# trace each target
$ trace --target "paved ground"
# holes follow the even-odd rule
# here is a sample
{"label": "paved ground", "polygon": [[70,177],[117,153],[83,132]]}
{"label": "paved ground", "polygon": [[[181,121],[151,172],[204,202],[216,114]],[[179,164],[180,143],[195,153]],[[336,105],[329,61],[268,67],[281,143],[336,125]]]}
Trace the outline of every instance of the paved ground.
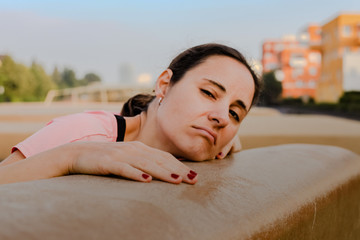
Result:
{"label": "paved ground", "polygon": [[[360,154],[360,121],[345,119],[338,117],[333,117],[324,115],[288,114],[282,114],[274,109],[264,108],[254,108],[243,122],[239,133],[241,137],[242,144],[245,149],[257,147],[290,143],[304,143],[334,145],[346,148]],[[0,104],[0,160],[8,155],[11,147],[15,144],[39,129],[54,117],[86,110],[107,110],[115,112],[119,112],[121,108],[121,104],[117,103],[105,104],[78,104],[78,105],[59,103],[47,106],[41,103],[17,103],[13,104]]]}

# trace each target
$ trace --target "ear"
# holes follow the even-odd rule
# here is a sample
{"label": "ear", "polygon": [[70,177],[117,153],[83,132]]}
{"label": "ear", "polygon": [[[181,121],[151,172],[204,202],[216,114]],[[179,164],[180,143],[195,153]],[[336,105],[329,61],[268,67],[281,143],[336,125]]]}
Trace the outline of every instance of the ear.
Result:
{"label": "ear", "polygon": [[155,91],[155,96],[160,98],[161,96],[163,99],[170,86],[170,81],[173,74],[172,70],[170,69],[166,69],[166,70],[162,72],[162,73],[158,78],[156,82]]}

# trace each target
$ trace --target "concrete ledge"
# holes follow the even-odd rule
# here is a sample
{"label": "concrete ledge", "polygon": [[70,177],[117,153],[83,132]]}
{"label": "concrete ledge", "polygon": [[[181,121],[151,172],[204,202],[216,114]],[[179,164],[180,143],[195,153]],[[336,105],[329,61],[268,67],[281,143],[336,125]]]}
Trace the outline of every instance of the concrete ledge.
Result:
{"label": "concrete ledge", "polygon": [[331,239],[360,239],[360,156],[343,148],[319,145],[291,144],[247,150],[239,153],[227,159],[198,163],[187,163],[199,173],[199,181],[194,187],[186,184],[174,185],[158,181],[147,184],[116,178],[78,175],[0,186],[0,239]]}
{"label": "concrete ledge", "polygon": [[240,136],[243,149],[249,149],[270,146],[278,145],[283,144],[296,144],[300,143],[313,144],[328,145],[341,147],[352,151],[360,155],[360,136],[351,136],[347,135],[339,136],[335,136],[327,135],[329,136],[317,135],[277,135],[275,134],[270,136],[243,135]]}

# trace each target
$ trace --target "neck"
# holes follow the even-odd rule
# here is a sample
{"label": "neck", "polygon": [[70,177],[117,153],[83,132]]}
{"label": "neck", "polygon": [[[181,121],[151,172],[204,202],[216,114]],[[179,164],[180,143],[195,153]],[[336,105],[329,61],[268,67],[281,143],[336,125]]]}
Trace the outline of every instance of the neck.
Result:
{"label": "neck", "polygon": [[149,106],[147,112],[143,112],[137,116],[131,117],[126,117],[126,124],[127,124],[126,128],[125,137],[124,141],[139,141],[151,147],[159,149],[164,151],[171,152],[172,146],[166,139],[162,133],[161,129],[159,127],[156,114],[158,106],[157,102],[152,102]]}

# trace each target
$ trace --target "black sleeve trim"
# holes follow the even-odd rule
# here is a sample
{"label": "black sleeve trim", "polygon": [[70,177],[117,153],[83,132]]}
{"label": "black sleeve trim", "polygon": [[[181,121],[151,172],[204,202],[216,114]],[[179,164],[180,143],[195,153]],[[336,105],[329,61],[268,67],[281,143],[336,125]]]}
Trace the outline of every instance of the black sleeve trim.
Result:
{"label": "black sleeve trim", "polygon": [[126,122],[124,118],[124,117],[118,115],[114,115],[117,121],[117,137],[116,141],[119,142],[124,141],[124,137],[126,128]]}

